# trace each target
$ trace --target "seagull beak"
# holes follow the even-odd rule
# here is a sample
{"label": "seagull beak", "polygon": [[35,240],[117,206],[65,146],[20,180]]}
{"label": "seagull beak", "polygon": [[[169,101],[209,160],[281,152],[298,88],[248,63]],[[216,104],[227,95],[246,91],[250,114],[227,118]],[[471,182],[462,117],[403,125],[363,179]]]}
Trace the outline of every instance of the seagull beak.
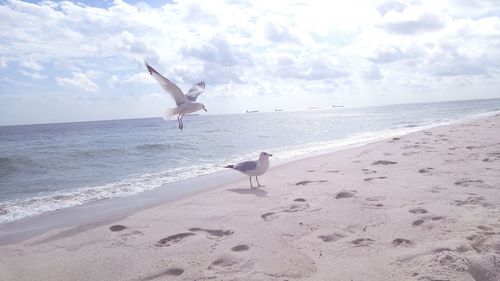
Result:
{"label": "seagull beak", "polygon": [[268,154],[268,156],[274,156],[272,154]]}

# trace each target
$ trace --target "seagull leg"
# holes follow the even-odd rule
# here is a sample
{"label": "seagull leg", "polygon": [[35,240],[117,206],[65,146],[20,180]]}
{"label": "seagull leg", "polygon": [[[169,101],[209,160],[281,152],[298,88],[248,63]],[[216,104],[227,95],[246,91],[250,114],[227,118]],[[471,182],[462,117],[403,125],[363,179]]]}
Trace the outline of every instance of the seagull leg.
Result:
{"label": "seagull leg", "polygon": [[258,187],[262,187],[264,186],[260,184],[258,180],[258,178],[256,175],[257,184],[258,182]]}
{"label": "seagull leg", "polygon": [[253,189],[254,188],[251,180],[252,177],[250,175],[249,179],[251,188]]}
{"label": "seagull leg", "polygon": [[183,130],[183,119],[182,121],[183,115],[181,114],[180,113],[178,118],[179,124],[179,129]]}
{"label": "seagull leg", "polygon": [[181,123],[180,116],[182,115],[179,114],[177,118],[178,122],[178,128],[181,129]]}

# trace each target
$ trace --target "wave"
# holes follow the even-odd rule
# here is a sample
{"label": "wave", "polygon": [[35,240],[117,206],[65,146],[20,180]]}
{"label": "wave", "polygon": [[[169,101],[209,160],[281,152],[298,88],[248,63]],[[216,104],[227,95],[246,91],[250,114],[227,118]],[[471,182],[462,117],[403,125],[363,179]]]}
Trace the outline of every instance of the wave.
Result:
{"label": "wave", "polygon": [[181,180],[213,173],[224,169],[222,163],[216,164],[195,165],[187,167],[179,168],[158,172],[132,176],[121,181],[98,186],[86,187],[71,191],[51,193],[50,195],[38,196],[25,199],[11,200],[0,202],[0,223],[5,223],[40,214],[65,208],[72,207],[99,200],[111,198],[128,196],[157,188],[165,184]]}

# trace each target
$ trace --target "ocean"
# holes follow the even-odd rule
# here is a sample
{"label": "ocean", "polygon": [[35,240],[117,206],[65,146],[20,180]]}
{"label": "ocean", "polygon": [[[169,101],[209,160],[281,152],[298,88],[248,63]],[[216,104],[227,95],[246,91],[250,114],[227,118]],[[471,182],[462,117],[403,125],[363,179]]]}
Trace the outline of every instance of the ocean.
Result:
{"label": "ocean", "polygon": [[273,154],[271,165],[308,154],[345,148],[383,139],[402,135],[423,129],[493,113],[500,111],[500,99],[393,105],[373,107],[336,107],[331,109],[281,112],[185,116],[184,121],[184,131],[178,130],[176,120],[168,121],[158,118],[11,126],[0,126],[0,224],[36,215],[103,199],[128,196],[157,188],[169,188],[168,183],[174,182],[221,171],[225,165],[245,160],[257,158],[260,151],[266,151]]}

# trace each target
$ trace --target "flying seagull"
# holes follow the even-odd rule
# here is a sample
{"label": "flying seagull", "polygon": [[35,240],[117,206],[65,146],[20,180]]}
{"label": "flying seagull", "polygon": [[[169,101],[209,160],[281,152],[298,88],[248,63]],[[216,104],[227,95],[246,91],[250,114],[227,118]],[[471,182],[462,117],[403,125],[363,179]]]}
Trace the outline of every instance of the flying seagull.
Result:
{"label": "flying seagull", "polygon": [[255,188],[254,187],[251,179],[254,175],[258,184],[257,188],[262,186],[258,180],[258,176],[262,175],[266,172],[269,167],[269,157],[273,155],[266,152],[261,152],[258,160],[254,161],[247,161],[239,163],[235,165],[228,165],[224,168],[230,168],[236,170],[249,176],[249,179],[251,188]]}
{"label": "flying seagull", "polygon": [[182,119],[185,114],[192,113],[202,109],[207,111],[204,105],[196,102],[197,97],[204,91],[205,87],[205,82],[203,81],[197,83],[185,94],[181,91],[179,87],[163,76],[147,63],[145,64],[149,72],[156,80],[164,90],[170,94],[174,98],[177,107],[168,109],[165,111],[164,118],[167,119],[175,115],[178,115],[177,119],[178,121],[178,128],[182,130],[183,128],[183,123]]}

